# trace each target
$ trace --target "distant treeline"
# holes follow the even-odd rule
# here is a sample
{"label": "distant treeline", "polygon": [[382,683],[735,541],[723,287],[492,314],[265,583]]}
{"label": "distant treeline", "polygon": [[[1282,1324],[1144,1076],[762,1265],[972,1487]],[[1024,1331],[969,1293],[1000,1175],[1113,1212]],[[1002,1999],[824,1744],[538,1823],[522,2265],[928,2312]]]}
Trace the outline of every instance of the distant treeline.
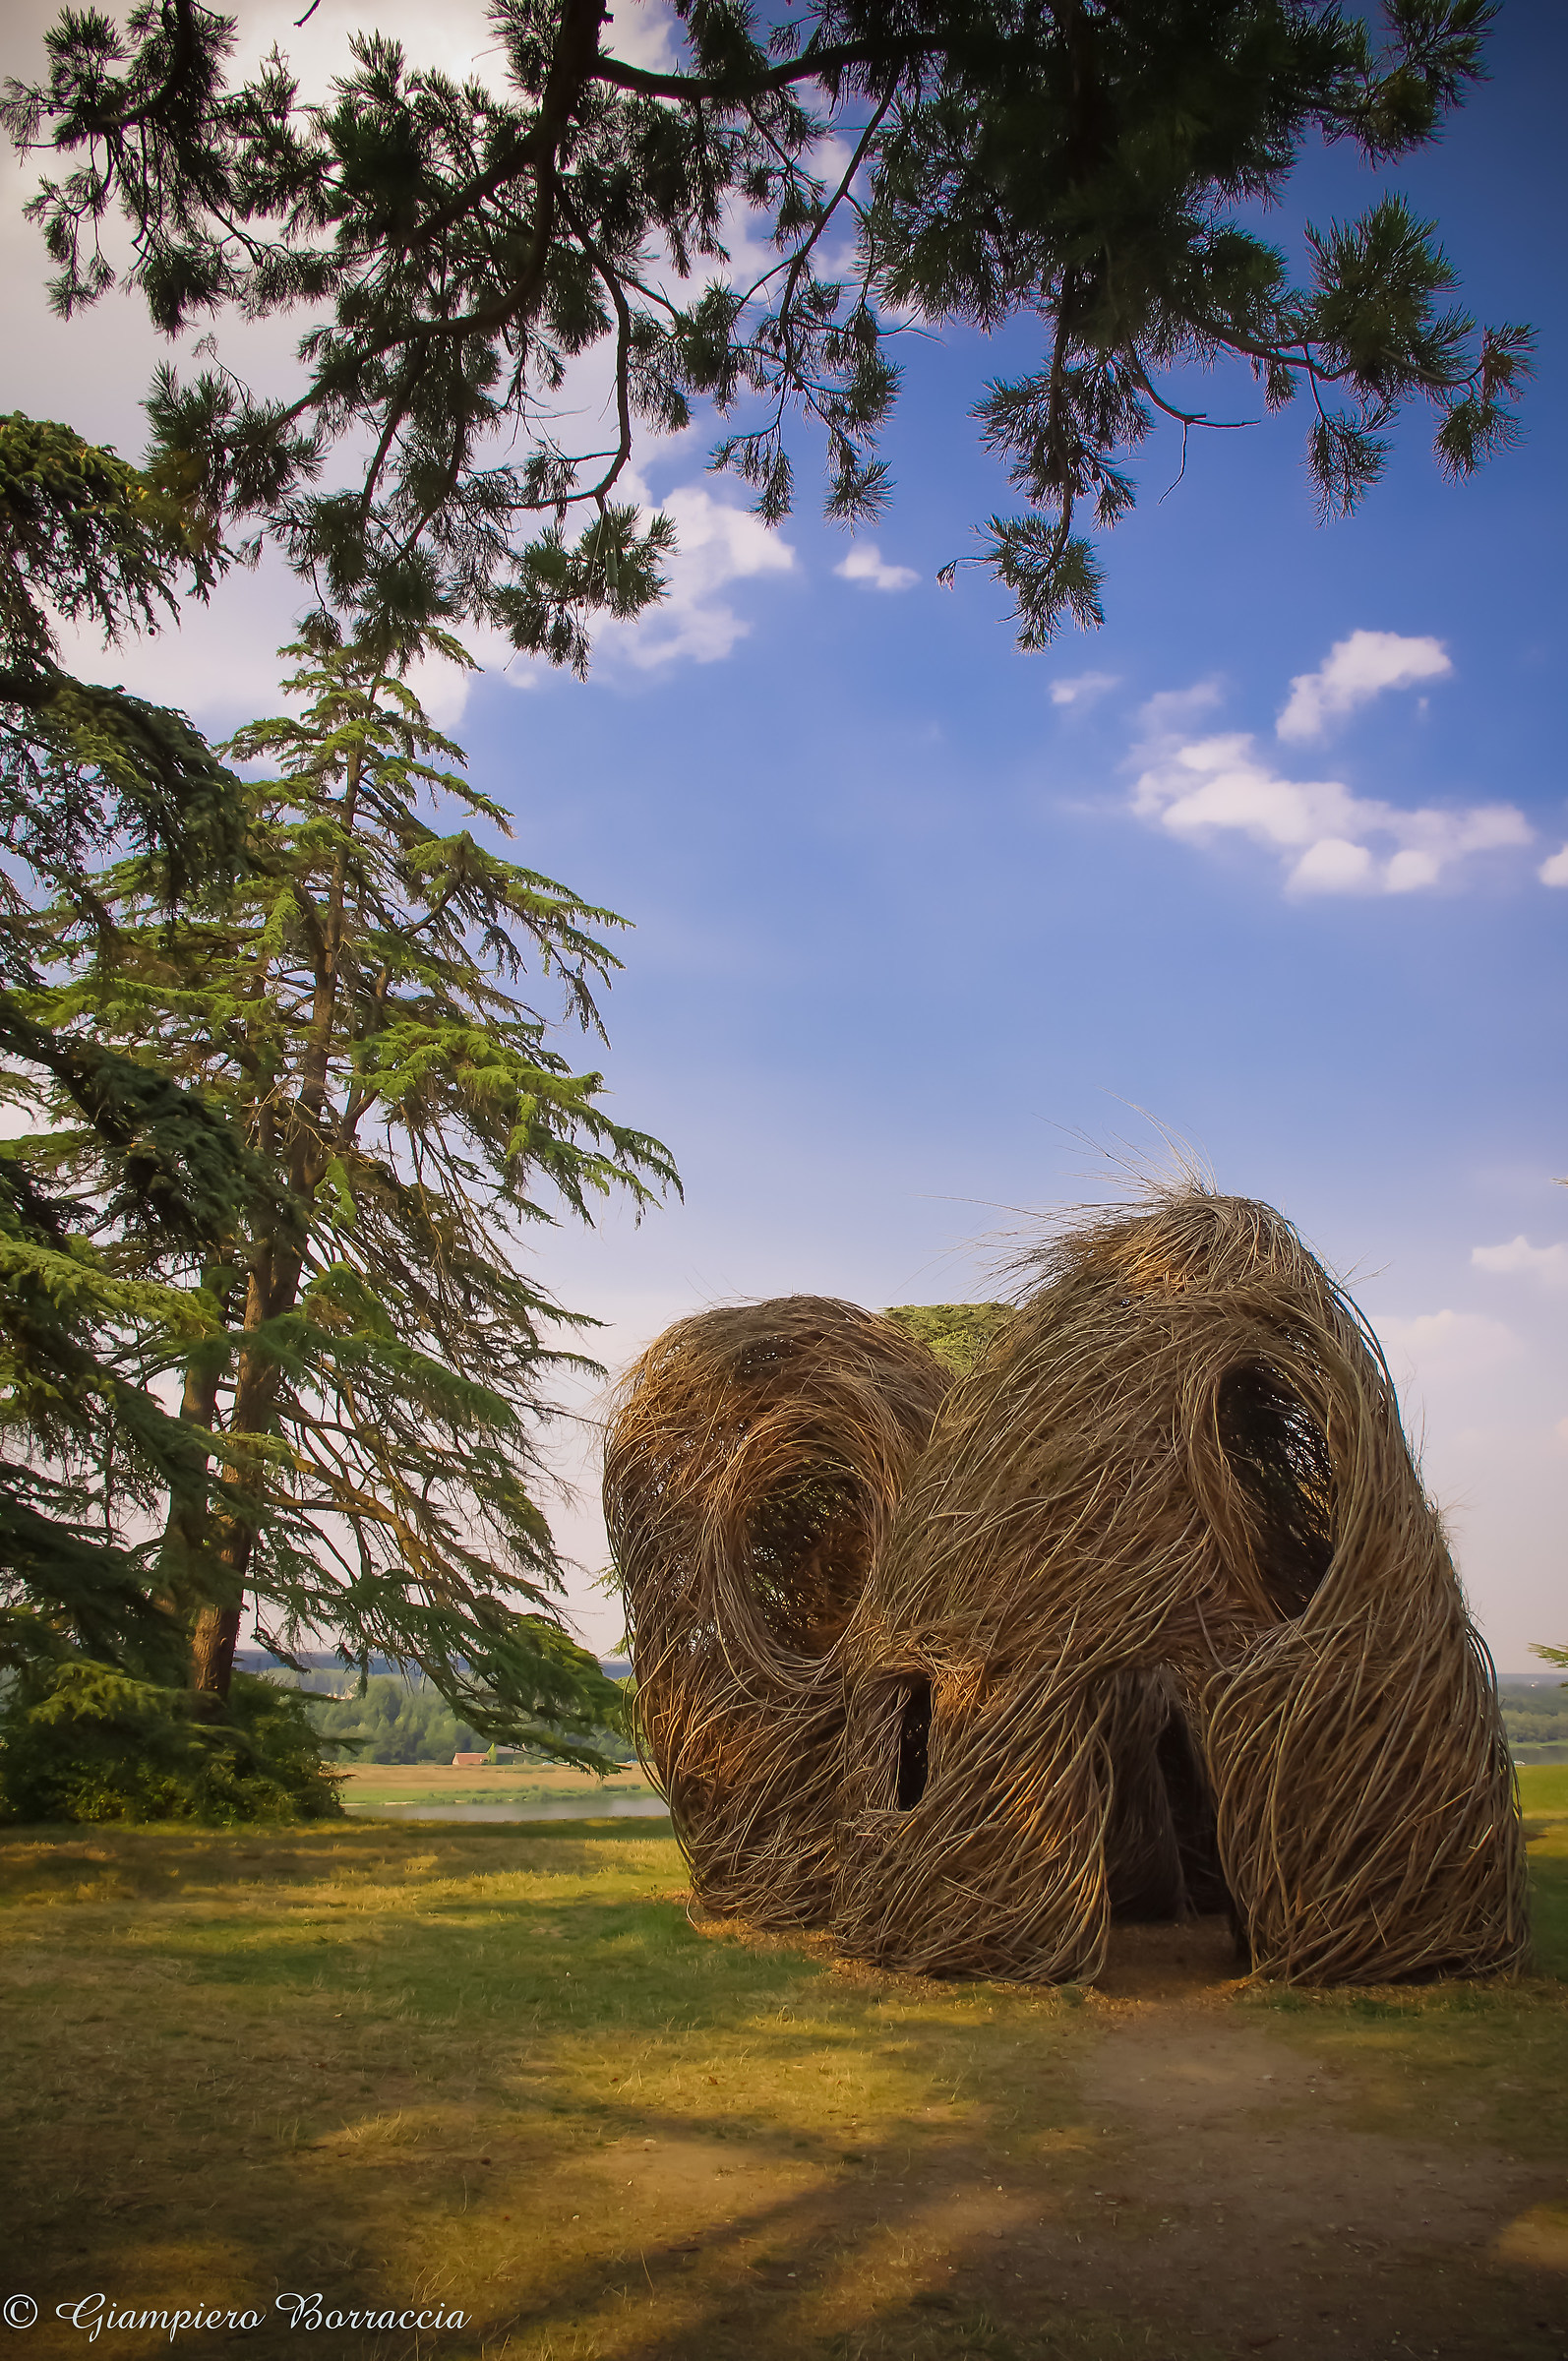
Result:
{"label": "distant treeline", "polygon": [[[322,1735],[342,1745],[342,1760],[391,1764],[449,1762],[459,1751],[487,1752],[491,1743],[460,1721],[432,1685],[413,1686],[400,1675],[371,1675],[363,1696],[335,1697],[306,1694],[311,1721]],[[597,1742],[614,1760],[631,1760],[633,1751],[619,1735],[605,1733]],[[543,1763],[553,1759],[544,1753],[518,1749],[510,1759]]]}
{"label": "distant treeline", "polygon": [[1507,1735],[1512,1745],[1568,1744],[1568,1688],[1551,1685],[1529,1687],[1499,1683],[1499,1694]]}

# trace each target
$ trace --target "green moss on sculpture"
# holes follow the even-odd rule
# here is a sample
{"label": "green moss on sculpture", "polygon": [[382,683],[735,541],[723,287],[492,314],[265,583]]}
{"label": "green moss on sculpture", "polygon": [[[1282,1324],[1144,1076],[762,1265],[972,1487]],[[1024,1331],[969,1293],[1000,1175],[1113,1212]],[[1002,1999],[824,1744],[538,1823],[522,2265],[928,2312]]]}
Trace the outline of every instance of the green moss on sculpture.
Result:
{"label": "green moss on sculpture", "polygon": [[994,1340],[1016,1316],[1012,1305],[993,1302],[896,1306],[886,1309],[883,1315],[925,1346],[958,1374],[965,1375],[977,1364]]}

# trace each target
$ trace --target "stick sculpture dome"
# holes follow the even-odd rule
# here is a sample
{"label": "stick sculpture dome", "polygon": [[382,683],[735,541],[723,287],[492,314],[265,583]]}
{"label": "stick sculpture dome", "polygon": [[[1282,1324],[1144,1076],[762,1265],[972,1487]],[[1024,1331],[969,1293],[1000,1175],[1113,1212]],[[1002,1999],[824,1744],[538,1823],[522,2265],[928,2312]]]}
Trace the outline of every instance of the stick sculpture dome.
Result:
{"label": "stick sculpture dome", "polygon": [[675,1323],[644,1354],[625,1380],[606,1454],[605,1504],[616,1561],[625,1577],[640,1737],[660,1780],[703,1901],[777,1925],[821,1923],[831,1905],[844,1724],[842,1636],[900,1494],[951,1379],[940,1362],[892,1323],[844,1302],[805,1296],[709,1311]]}
{"label": "stick sculpture dome", "polygon": [[1256,1972],[1307,1984],[1513,1969],[1527,1946],[1522,1839],[1492,1675],[1403,1435],[1388,1371],[1362,1320],[1281,1216],[1266,1206],[1187,1187],[1069,1232],[1037,1259],[1032,1291],[973,1372],[958,1381],[889,1320],[812,1297],[710,1312],[676,1324],[627,1377],[605,1461],[607,1519],[627,1592],[643,1738],[704,1903],[772,1925],[830,1924],[847,1953],[920,1972],[1088,1981],[1103,1968],[1110,1920],[1228,1909]]}

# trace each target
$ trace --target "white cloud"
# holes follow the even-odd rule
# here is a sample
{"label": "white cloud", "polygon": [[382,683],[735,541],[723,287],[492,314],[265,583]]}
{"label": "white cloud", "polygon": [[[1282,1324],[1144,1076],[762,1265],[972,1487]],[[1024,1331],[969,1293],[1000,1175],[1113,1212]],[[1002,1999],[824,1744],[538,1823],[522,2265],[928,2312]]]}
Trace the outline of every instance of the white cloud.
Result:
{"label": "white cloud", "polygon": [[[1434,885],[1457,864],[1477,853],[1530,843],[1533,831],[1513,806],[1493,805],[1449,811],[1426,808],[1408,810],[1355,795],[1342,781],[1286,779],[1256,754],[1252,736],[1236,732],[1184,742],[1178,735],[1145,744],[1140,751],[1146,765],[1135,782],[1132,807],[1139,817],[1187,841],[1207,842],[1223,831],[1236,831],[1286,856],[1288,889],[1296,894],[1407,892]],[[1180,715],[1178,699],[1152,700]]]}
{"label": "white cloud", "polygon": [[1347,713],[1384,691],[1447,675],[1453,668],[1442,643],[1431,637],[1407,637],[1396,634],[1358,631],[1334,645],[1319,671],[1294,677],[1290,697],[1278,717],[1277,732],[1282,739],[1300,741],[1320,736],[1327,722]]}
{"label": "white cloud", "polygon": [[1540,881],[1549,886],[1568,887],[1568,843],[1557,852],[1548,858],[1540,867],[1538,873]]}
{"label": "white cloud", "polygon": [[1143,730],[1142,747],[1157,751],[1166,746],[1194,724],[1200,715],[1223,701],[1223,691],[1219,680],[1209,679],[1182,690],[1156,693],[1139,708],[1138,718]]}
{"label": "white cloud", "polygon": [[[608,29],[602,44],[606,52],[627,63],[656,73],[670,72],[677,65],[682,30],[673,10],[662,0],[620,0],[610,8]],[[428,13],[427,0],[420,0],[420,7]]]}
{"label": "white cloud", "polygon": [[295,618],[310,603],[308,589],[271,553],[256,571],[235,570],[216,585],[208,605],[191,599],[181,605],[179,620],[154,633],[128,634],[119,644],[106,647],[97,632],[63,624],[58,634],[63,666],[88,680],[121,686],[147,699],[182,708],[210,733],[278,710],[281,668],[275,650],[293,638]]}
{"label": "white cloud", "polygon": [[1050,695],[1052,703],[1064,707],[1093,701],[1119,682],[1119,676],[1095,671],[1071,678],[1058,680],[1051,685]]}
{"label": "white cloud", "polygon": [[1296,893],[1357,893],[1368,890],[1375,882],[1372,856],[1367,848],[1341,836],[1324,836],[1307,848],[1291,873],[1290,887]]}
{"label": "white cloud", "polygon": [[917,572],[909,568],[885,563],[874,541],[856,545],[833,571],[839,577],[883,592],[898,592],[914,587],[920,578]]}
{"label": "white cloud", "polygon": [[1527,1274],[1553,1288],[1568,1287],[1568,1244],[1560,1241],[1537,1248],[1521,1234],[1507,1243],[1473,1248],[1472,1259],[1473,1266],[1496,1275]]}
{"label": "white cloud", "polygon": [[[123,686],[139,696],[185,710],[210,737],[224,735],[244,721],[279,711],[285,702],[279,686],[287,668],[275,651],[293,639],[296,616],[310,604],[307,587],[271,552],[256,571],[231,572],[214,589],[210,603],[184,602],[178,621],[154,634],[128,635],[119,645],[106,648],[97,634],[62,624],[59,634],[63,664],[82,678]],[[432,654],[410,668],[409,681],[437,728],[451,731],[460,720],[476,675]],[[499,633],[469,630],[463,636],[470,651],[485,669],[507,669],[517,684],[527,686],[546,669],[519,658]]]}
{"label": "white cloud", "polygon": [[[445,0],[438,10],[426,0],[377,0],[374,10],[355,18],[338,9],[322,7],[302,26],[300,0],[253,0],[239,15],[233,73],[250,75],[275,42],[298,77],[306,99],[326,97],[333,78],[349,70],[349,33],[362,22],[402,43],[410,67],[439,69],[459,82],[475,78],[500,91],[506,84],[506,60],[485,0]],[[653,71],[666,71],[676,62],[682,30],[666,0],[620,0],[611,9],[603,47],[624,61]],[[10,0],[6,68],[28,80],[46,72],[41,35],[59,14],[57,0]]]}
{"label": "white cloud", "polygon": [[1410,848],[1397,853],[1389,860],[1385,876],[1386,889],[1392,892],[1416,890],[1437,882],[1441,865],[1436,855],[1430,850]]}
{"label": "white cloud", "polygon": [[676,488],[657,504],[676,523],[679,546],[669,566],[669,586],[665,599],[633,624],[604,624],[596,635],[596,648],[606,660],[622,659],[640,670],[652,670],[681,658],[706,663],[725,658],[753,627],[717,594],[736,580],[794,571],[795,549],[749,511],[718,500],[697,484]]}
{"label": "white cloud", "polygon": [[[647,673],[680,661],[708,663],[725,659],[754,627],[721,593],[737,581],[795,571],[796,554],[792,545],[746,509],[717,499],[700,484],[681,485],[656,501],[633,471],[628,470],[617,490],[637,503],[644,516],[659,509],[675,521],[678,547],[666,564],[668,586],[663,599],[633,622],[588,621],[593,647],[591,679],[627,669]],[[465,641],[488,670],[502,672],[511,686],[536,688],[553,670],[544,660],[517,656],[498,635],[464,632]],[[449,684],[454,679],[451,666],[440,670]]]}
{"label": "white cloud", "polygon": [[1385,1315],[1377,1321],[1378,1336],[1397,1378],[1401,1374],[1400,1363],[1404,1362],[1423,1383],[1475,1376],[1518,1358],[1525,1349],[1522,1340],[1503,1323],[1482,1315],[1446,1309],[1410,1318]]}
{"label": "white cloud", "polygon": [[[460,724],[471,690],[480,676],[436,654],[425,654],[409,667],[407,681],[434,726],[448,735],[455,731]],[[517,686],[532,687],[540,676],[540,670],[523,660],[498,633],[470,634],[465,635],[470,650],[484,670],[510,671]]]}

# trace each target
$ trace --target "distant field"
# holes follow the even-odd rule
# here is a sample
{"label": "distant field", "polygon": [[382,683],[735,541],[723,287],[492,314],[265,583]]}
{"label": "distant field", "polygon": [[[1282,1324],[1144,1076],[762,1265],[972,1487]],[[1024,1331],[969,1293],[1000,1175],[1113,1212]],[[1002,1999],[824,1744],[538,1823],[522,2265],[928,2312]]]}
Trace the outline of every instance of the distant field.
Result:
{"label": "distant field", "polygon": [[502,1765],[478,1770],[440,1764],[395,1765],[356,1764],[349,1766],[341,1793],[346,1809],[363,1810],[414,1803],[542,1803],[602,1797],[606,1800],[649,1796],[655,1792],[636,1764],[630,1765],[620,1776],[604,1779],[566,1767]]}
{"label": "distant field", "polygon": [[[694,1914],[674,1842],[627,1822],[428,1827],[381,1819],[287,1831],[43,1830],[0,1834],[0,1990],[9,2049],[0,2102],[0,2211],[12,2282],[41,2307],[18,2356],[87,2351],[53,2307],[97,2289],[126,2307],[255,2306],[261,2325],[241,2337],[180,2335],[177,2350],[270,2361],[317,2348],[333,2361],[1373,2361],[1438,2351],[1444,2361],[1560,2361],[1568,2346],[1568,1769],[1524,1772],[1538,1929],[1537,1973],[1522,1981],[1311,1994],[1240,1985],[1223,1925],[1120,1930],[1101,1990],[928,1983],[837,1962],[821,1939],[783,1940]],[[321,2291],[325,2308],[462,2310],[460,2331],[298,2333],[272,2310],[277,2293]],[[166,2331],[106,2333],[97,2351],[139,2361],[171,2351]]]}
{"label": "distant field", "polygon": [[1537,1813],[1558,1816],[1568,1815],[1568,1765],[1554,1766],[1521,1767],[1519,1773],[1521,1800],[1526,1814]]}

